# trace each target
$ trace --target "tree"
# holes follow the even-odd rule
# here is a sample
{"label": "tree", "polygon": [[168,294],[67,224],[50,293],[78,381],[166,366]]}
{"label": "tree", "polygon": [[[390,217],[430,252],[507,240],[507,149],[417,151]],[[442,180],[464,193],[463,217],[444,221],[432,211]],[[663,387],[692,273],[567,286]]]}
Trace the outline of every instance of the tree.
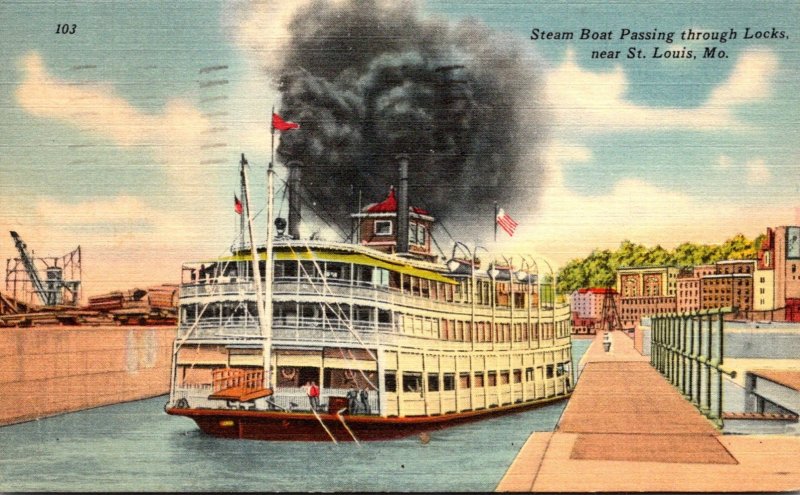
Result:
{"label": "tree", "polygon": [[614,251],[596,249],[585,259],[572,259],[558,271],[558,292],[567,293],[585,287],[609,287],[615,283],[617,268],[624,267],[654,265],[662,266],[666,265],[686,268],[704,264],[708,264],[727,259],[755,259],[764,235],[760,235],[752,242],[741,234],[737,234],[720,245],[710,245],[685,242],[670,251],[658,245],[652,248],[626,240],[622,241],[618,249]]}

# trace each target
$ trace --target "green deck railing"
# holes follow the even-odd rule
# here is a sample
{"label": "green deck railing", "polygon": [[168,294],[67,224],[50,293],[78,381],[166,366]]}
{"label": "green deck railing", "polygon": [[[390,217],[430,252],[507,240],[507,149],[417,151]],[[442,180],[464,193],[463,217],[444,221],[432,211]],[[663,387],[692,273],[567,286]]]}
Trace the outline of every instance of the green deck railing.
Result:
{"label": "green deck railing", "polygon": [[724,353],[724,315],[737,311],[733,306],[688,313],[671,313],[651,317],[651,364],[708,418],[720,428],[722,427],[723,404],[723,374],[736,377],[736,372],[723,367]]}

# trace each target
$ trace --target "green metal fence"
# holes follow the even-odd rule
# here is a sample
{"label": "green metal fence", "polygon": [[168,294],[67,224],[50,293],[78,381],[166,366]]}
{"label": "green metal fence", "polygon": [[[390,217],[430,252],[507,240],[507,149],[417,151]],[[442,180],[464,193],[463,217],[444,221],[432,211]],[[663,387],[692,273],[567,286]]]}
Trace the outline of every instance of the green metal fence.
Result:
{"label": "green metal fence", "polygon": [[735,378],[736,372],[723,367],[724,351],[724,326],[723,315],[734,312],[737,308],[727,307],[682,314],[672,313],[652,317],[651,334],[651,364],[708,418],[720,428],[722,427],[723,402],[723,373]]}

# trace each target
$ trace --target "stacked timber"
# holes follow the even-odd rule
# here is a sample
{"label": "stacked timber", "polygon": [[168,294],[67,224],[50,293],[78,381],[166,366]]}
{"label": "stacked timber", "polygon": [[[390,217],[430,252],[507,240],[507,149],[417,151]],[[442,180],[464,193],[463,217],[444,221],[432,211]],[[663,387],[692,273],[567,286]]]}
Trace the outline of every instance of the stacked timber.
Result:
{"label": "stacked timber", "polygon": [[164,284],[159,286],[151,287],[147,289],[147,297],[149,305],[153,308],[164,309],[175,309],[178,305],[178,295],[179,297],[178,285],[174,284]]}
{"label": "stacked timber", "polygon": [[11,296],[0,292],[0,315],[16,314],[23,313],[30,311],[29,305],[26,303],[18,300]]}
{"label": "stacked timber", "polygon": [[124,292],[117,291],[102,295],[89,298],[89,309],[93,309],[108,312],[118,324],[134,324],[138,325],[157,324],[173,324],[177,322],[178,285],[164,284],[163,285],[151,287],[145,290],[139,289],[134,289]]}
{"label": "stacked timber", "polygon": [[4,301],[3,307],[9,311],[0,312],[0,326],[14,326],[19,327],[49,325],[168,325],[177,324],[178,286],[173,284],[164,284],[146,289],[133,289],[125,291],[116,291],[89,297],[87,306],[79,309],[69,306],[60,306],[31,308],[17,304],[12,305],[10,301]]}

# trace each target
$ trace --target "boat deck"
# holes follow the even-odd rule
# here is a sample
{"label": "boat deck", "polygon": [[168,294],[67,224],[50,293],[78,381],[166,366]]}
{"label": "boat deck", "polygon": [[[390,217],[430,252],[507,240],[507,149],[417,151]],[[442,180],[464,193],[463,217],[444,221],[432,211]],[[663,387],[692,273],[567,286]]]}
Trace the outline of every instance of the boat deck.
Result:
{"label": "boat deck", "polygon": [[243,387],[232,387],[214,393],[209,396],[209,399],[214,400],[227,400],[243,402],[253,401],[257,399],[269,396],[273,394],[272,389],[263,388],[255,389]]}

